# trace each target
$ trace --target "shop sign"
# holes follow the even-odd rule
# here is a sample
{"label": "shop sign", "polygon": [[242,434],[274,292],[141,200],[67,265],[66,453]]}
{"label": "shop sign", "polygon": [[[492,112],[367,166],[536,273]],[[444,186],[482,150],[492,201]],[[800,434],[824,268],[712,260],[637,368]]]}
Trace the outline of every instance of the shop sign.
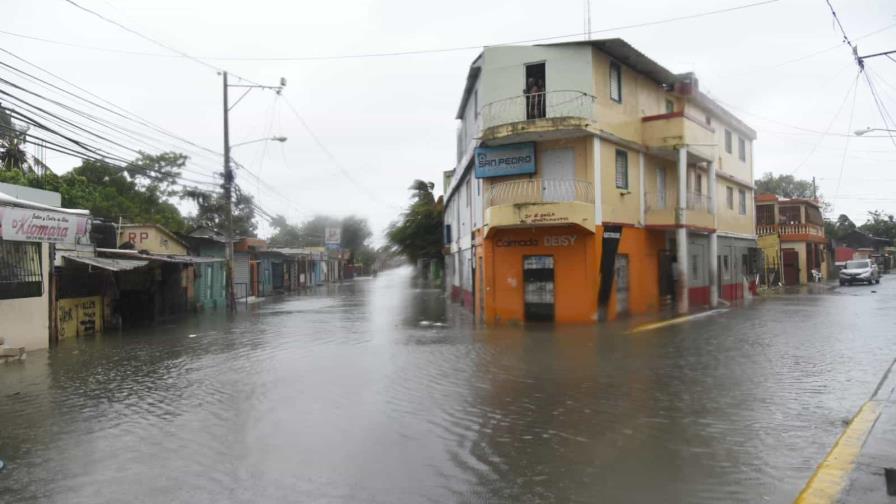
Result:
{"label": "shop sign", "polygon": [[522,214],[522,219],[525,223],[532,224],[568,223],[570,220],[568,216],[562,215],[558,215],[554,212],[538,212],[534,213]]}
{"label": "shop sign", "polygon": [[495,243],[495,247],[536,247],[540,245],[547,247],[561,247],[574,246],[577,239],[577,235],[549,235],[543,237],[541,241],[535,238],[521,239],[498,239]]}
{"label": "shop sign", "polygon": [[3,240],[76,244],[88,234],[89,223],[87,217],[56,212],[15,207],[0,208],[0,236]]}
{"label": "shop sign", "polygon": [[325,245],[338,247],[341,243],[341,228],[337,227],[326,227],[325,230]]}
{"label": "shop sign", "polygon": [[485,178],[524,174],[534,174],[536,170],[535,165],[535,142],[526,142],[490,147],[480,147],[475,150],[475,174],[477,178]]}

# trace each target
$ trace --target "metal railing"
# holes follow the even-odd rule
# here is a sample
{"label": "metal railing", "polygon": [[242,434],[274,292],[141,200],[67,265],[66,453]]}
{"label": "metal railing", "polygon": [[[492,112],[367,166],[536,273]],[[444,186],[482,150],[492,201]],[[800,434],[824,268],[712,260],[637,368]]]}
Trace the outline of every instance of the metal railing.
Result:
{"label": "metal railing", "polygon": [[708,194],[693,192],[687,192],[687,210],[704,211],[709,211],[711,207],[712,201]]}
{"label": "metal railing", "polygon": [[500,205],[547,202],[563,202],[576,201],[594,204],[594,191],[593,184],[587,181],[574,179],[546,179],[536,178],[532,179],[515,180],[493,184],[488,187],[485,196],[485,203],[487,207]]}
{"label": "metal railing", "polygon": [[807,235],[824,236],[824,231],[823,227],[815,224],[801,223],[795,224],[756,225],[757,235],[762,236],[775,234],[788,235]]}
{"label": "metal railing", "polygon": [[655,192],[653,193],[649,192],[645,193],[645,211],[670,209],[675,207],[675,195],[667,191],[668,192]]}
{"label": "metal railing", "polygon": [[575,117],[593,119],[596,100],[595,96],[579,91],[559,90],[536,93],[528,93],[499,100],[484,105],[481,110],[482,127],[486,128],[498,125],[544,118]]}

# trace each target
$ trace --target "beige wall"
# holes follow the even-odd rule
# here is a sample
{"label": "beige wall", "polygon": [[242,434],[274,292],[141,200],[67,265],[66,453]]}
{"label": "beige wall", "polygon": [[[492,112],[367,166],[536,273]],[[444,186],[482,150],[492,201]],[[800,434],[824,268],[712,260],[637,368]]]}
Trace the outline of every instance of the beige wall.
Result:
{"label": "beige wall", "polygon": [[[608,141],[602,141],[600,162],[601,170],[601,198],[602,222],[637,224],[640,216],[640,194],[642,190],[639,179],[639,151],[630,150]],[[628,152],[628,190],[616,188],[615,173],[616,153],[617,149]],[[645,179],[646,177],[646,158],[645,160]]]}
{"label": "beige wall", "polygon": [[0,319],[2,326],[0,333],[5,339],[5,347],[24,347],[28,351],[46,348],[49,346],[49,302],[48,283],[50,271],[49,244],[41,243],[41,253],[43,284],[43,294],[39,297],[16,299],[0,300]]}
{"label": "beige wall", "polygon": [[591,136],[583,137],[536,142],[535,150],[536,156],[536,173],[532,175],[516,175],[482,179],[482,188],[483,194],[491,185],[516,180],[523,180],[541,177],[540,167],[542,166],[545,151],[549,150],[569,148],[573,149],[575,158],[575,179],[593,182],[593,171],[589,169],[591,161],[590,152]]}
{"label": "beige wall", "polygon": [[[665,99],[673,96],[666,92],[654,81],[622,65],[622,100],[620,104],[610,99],[609,82],[609,69],[610,57],[598,50],[593,48],[593,72],[597,105],[597,123],[601,129],[630,141],[642,143],[641,117],[665,113]],[[675,100],[678,108],[681,101]]]}
{"label": "beige wall", "polygon": [[120,229],[118,242],[119,246],[129,241],[133,242],[137,250],[146,250],[152,253],[171,255],[187,255],[187,249],[172,235],[154,226],[127,226]]}
{"label": "beige wall", "polygon": [[[711,114],[711,127],[716,131],[710,136],[712,143],[717,145],[716,151],[718,156],[717,169],[746,182],[752,183],[753,179],[752,160],[752,141],[742,132],[735,129],[721,118]],[[686,113],[696,120],[704,121],[707,114],[704,109],[689,101],[685,109]],[[738,153],[738,137],[744,138],[745,144],[746,161],[740,161]],[[729,155],[725,150],[725,141],[724,137],[726,129],[732,132],[732,151]]]}
{"label": "beige wall", "polygon": [[[717,177],[716,198],[715,204],[717,221],[717,230],[723,232],[737,233],[743,235],[755,235],[755,207],[752,189],[721,177]],[[739,189],[744,189],[746,200],[746,215],[739,214]],[[727,205],[726,187],[731,187],[733,191],[733,208],[729,209]]]}

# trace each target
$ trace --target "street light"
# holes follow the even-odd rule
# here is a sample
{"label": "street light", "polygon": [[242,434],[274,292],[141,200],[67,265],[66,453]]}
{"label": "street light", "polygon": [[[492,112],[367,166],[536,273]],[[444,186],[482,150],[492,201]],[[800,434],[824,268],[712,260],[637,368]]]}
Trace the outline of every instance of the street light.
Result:
{"label": "street light", "polygon": [[874,131],[879,131],[892,133],[896,133],[896,130],[879,128],[873,128],[869,127],[861,130],[857,130],[853,133],[857,136],[861,136],[867,133]]}
{"label": "street light", "polygon": [[283,136],[277,136],[273,137],[262,138],[254,140],[243,142],[236,144],[230,145],[230,149],[241,146],[254,143],[266,141],[285,142],[287,141],[287,138]]}

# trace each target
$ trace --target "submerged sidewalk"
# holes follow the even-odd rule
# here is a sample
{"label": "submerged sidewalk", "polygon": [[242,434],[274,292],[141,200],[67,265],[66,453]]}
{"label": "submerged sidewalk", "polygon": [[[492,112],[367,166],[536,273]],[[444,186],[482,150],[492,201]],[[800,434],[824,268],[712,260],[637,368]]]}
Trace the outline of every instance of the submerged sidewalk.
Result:
{"label": "submerged sidewalk", "polygon": [[[885,477],[885,468],[896,469],[896,372],[893,361],[869,400],[861,407],[826,457],[820,464],[795,502],[800,504],[807,503],[840,503],[857,504],[896,503],[896,495],[888,495],[888,486]],[[896,481],[891,480],[891,491],[896,492]],[[896,479],[896,473],[891,478]]]}

